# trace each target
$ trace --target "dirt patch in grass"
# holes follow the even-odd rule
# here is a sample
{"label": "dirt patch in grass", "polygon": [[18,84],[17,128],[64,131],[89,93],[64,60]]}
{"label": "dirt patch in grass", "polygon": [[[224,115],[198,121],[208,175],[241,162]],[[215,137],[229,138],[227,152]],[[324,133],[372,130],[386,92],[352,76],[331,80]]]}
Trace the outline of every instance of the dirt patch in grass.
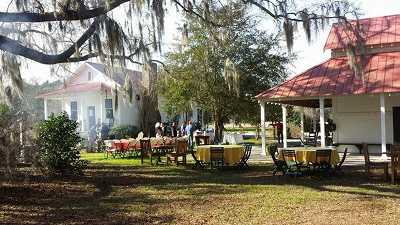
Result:
{"label": "dirt patch in grass", "polygon": [[323,224],[397,224],[400,219],[400,187],[377,181],[368,181],[359,168],[345,168],[345,175],[330,177],[302,177],[296,178],[275,176],[271,175],[271,165],[252,165],[251,169],[246,171],[233,170],[213,171],[192,170],[191,168],[158,166],[133,166],[106,164],[90,164],[83,177],[59,179],[51,179],[33,174],[28,171],[20,175],[21,179],[10,182],[0,178],[0,224]]}

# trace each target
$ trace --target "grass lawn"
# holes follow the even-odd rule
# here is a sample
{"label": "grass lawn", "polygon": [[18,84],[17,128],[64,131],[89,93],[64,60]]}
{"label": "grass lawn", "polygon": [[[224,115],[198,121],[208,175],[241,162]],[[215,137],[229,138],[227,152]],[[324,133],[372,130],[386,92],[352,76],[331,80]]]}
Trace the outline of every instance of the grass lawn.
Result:
{"label": "grass lawn", "polygon": [[87,160],[92,164],[114,165],[137,166],[141,165],[140,159],[126,158],[120,158],[118,157],[114,158],[110,155],[109,154],[108,159],[104,153],[91,153],[81,152],[81,158]]}
{"label": "grass lawn", "polygon": [[330,177],[305,177],[295,178],[270,175],[271,165],[267,164],[252,165],[250,170],[244,171],[232,170],[213,171],[161,165],[157,166],[150,166],[147,159],[145,166],[140,166],[139,160],[131,159],[104,159],[102,153],[89,153],[81,155],[91,162],[83,177],[69,178],[47,178],[29,171],[21,172],[16,181],[9,182],[0,176],[0,224],[151,224],[323,224],[400,224],[400,188],[380,181],[368,181],[363,174],[361,168],[345,168],[345,175]]}
{"label": "grass lawn", "polygon": [[[243,142],[246,143],[251,143],[255,145],[260,145],[261,147],[262,141],[261,136],[258,140],[255,138],[244,139]],[[276,143],[276,141],[275,140],[270,138],[266,138],[266,142],[267,144]]]}

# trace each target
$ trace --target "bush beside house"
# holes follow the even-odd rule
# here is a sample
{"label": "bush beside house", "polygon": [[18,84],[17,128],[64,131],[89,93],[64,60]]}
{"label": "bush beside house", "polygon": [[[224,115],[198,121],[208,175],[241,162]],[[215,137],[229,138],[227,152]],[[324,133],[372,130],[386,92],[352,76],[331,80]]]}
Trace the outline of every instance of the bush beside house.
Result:
{"label": "bush beside house", "polygon": [[52,175],[67,175],[82,174],[83,169],[86,167],[87,162],[83,160],[80,160],[80,154],[78,146],[82,140],[77,131],[78,126],[77,122],[69,119],[68,115],[64,112],[57,116],[51,115],[48,120],[43,121],[39,124],[38,131],[37,144],[39,148],[39,165]]}

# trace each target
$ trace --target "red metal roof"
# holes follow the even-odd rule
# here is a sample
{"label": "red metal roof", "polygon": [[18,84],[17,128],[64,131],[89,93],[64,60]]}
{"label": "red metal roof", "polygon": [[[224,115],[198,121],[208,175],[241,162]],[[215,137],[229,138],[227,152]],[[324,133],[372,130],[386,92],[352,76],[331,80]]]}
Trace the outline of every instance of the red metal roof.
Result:
{"label": "red metal roof", "polygon": [[41,98],[53,96],[57,96],[70,93],[84,92],[95,91],[110,91],[111,89],[110,87],[100,82],[93,82],[89,83],[85,83],[72,85],[68,85],[64,87],[63,86],[60,88],[56,90],[40,94],[41,95],[36,96],[36,98]]}
{"label": "red metal roof", "polygon": [[[400,15],[392,15],[390,16],[378,17],[362,19],[359,20],[360,25],[362,30],[361,35],[364,39],[366,45],[376,45],[394,43],[400,43]],[[348,42],[354,42],[355,38],[354,33],[346,31],[345,26],[342,24],[335,23],[332,27],[324,47],[324,50],[329,49],[338,49],[345,48]],[[350,23],[355,24],[355,20]]]}
{"label": "red metal roof", "polygon": [[364,85],[360,78],[356,77],[351,69],[348,65],[348,61],[346,57],[336,58],[330,59],[286,81],[281,84],[261,93],[255,97],[258,99],[272,99],[298,97],[312,97],[323,96],[360,94],[383,93],[389,93],[400,92],[400,51],[393,53],[383,53],[367,56],[367,60],[364,69]]}

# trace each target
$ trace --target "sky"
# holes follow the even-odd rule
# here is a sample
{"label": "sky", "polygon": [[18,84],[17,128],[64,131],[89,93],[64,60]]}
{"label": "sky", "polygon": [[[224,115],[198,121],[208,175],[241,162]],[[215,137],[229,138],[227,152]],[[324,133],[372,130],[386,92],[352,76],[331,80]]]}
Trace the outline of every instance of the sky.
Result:
{"label": "sky", "polygon": [[[299,74],[312,67],[330,58],[330,51],[328,50],[324,52],[323,49],[324,45],[329,33],[330,28],[320,33],[318,37],[313,37],[312,43],[308,44],[305,37],[302,33],[298,35],[296,42],[295,40],[294,52],[297,56],[297,58],[289,68],[289,77]],[[376,17],[396,14],[400,14],[400,0],[361,0],[359,1],[352,1],[362,10],[362,14],[360,18]]]}
{"label": "sky", "polygon": [[[296,35],[295,39],[295,43],[293,51],[297,57],[289,67],[289,77],[291,77],[302,72],[315,65],[324,61],[330,57],[330,52],[322,50],[329,32],[329,26],[327,29],[319,33],[318,36],[313,36],[311,44],[307,42],[305,36],[301,32]],[[356,0],[352,1],[362,10],[361,18],[400,14],[400,4],[399,0]],[[32,61],[28,61],[28,67],[22,69],[22,76],[25,81],[32,83],[42,83],[48,81],[46,80],[53,81],[61,78],[50,74],[50,66],[40,64]],[[176,41],[177,35],[179,32],[175,31],[179,22],[176,12],[172,9],[166,16],[165,32],[163,40],[164,48],[164,52],[169,52]],[[0,11],[5,11],[8,1],[1,0],[0,5]],[[267,23],[261,23],[268,27],[271,24]],[[263,29],[262,24],[259,28]]]}

